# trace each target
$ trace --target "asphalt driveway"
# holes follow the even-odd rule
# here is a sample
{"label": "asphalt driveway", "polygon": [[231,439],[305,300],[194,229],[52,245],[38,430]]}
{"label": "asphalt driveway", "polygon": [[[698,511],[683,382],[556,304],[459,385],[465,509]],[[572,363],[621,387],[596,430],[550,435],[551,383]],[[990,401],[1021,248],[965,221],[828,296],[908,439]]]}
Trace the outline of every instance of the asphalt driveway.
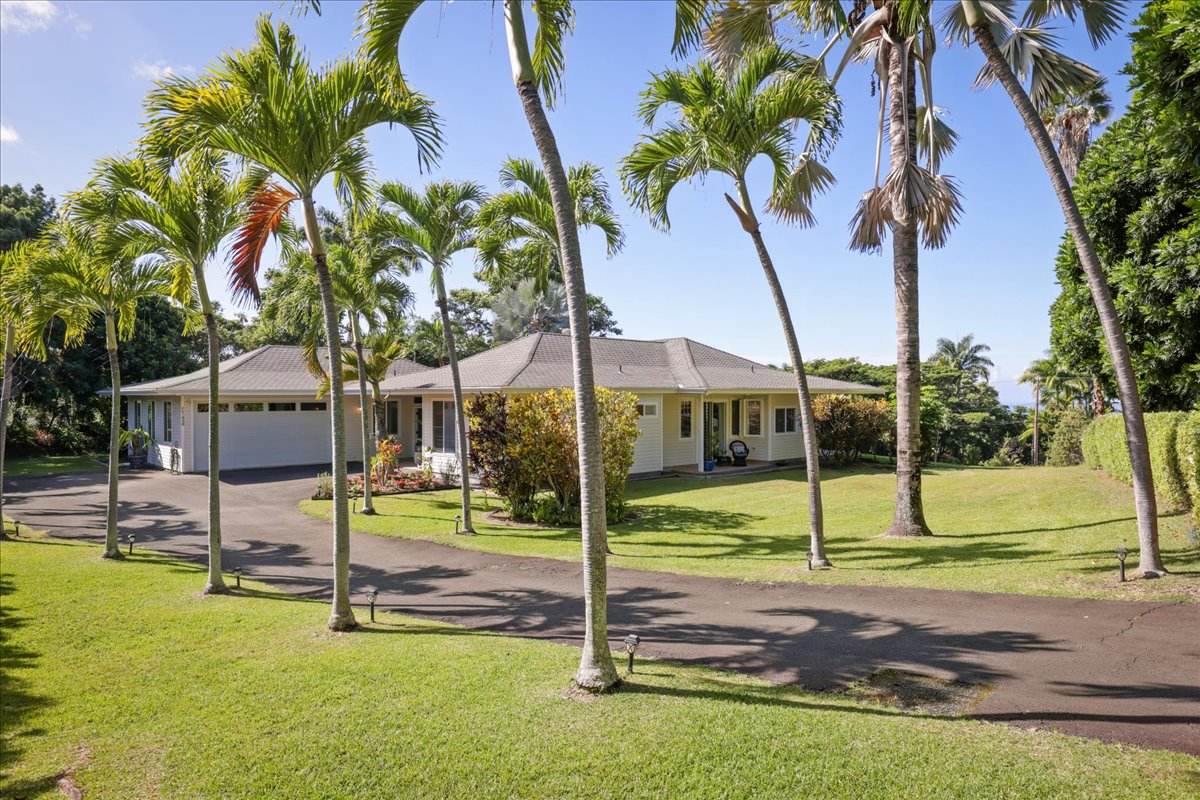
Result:
{"label": "asphalt driveway", "polygon": [[[1200,605],[1047,598],[949,591],[792,584],[758,584],[621,569],[610,570],[610,630],[614,650],[628,632],[639,633],[644,655],[741,671],[775,682],[798,683],[816,690],[837,689],[884,667],[996,686],[972,714],[979,718],[1200,755]],[[479,629],[576,644],[582,624],[582,576],[578,564],[484,554],[436,544],[351,534],[352,584],[357,605],[368,588],[379,589],[381,607]],[[317,599],[329,597],[332,563],[330,524],[299,513],[297,503],[311,493],[317,468],[226,472],[222,489],[225,565],[290,592]],[[206,545],[206,477],[147,471],[122,475],[120,516],[123,533],[134,532],[138,545],[203,561]],[[102,541],[104,520],[103,473],[7,479],[5,513],[24,523],[63,536]]]}

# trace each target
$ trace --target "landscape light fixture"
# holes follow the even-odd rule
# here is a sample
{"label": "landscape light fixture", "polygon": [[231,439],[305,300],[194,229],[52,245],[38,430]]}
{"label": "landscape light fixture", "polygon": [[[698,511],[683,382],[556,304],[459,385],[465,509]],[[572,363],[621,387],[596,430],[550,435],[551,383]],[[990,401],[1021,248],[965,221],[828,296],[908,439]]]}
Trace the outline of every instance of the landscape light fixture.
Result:
{"label": "landscape light fixture", "polygon": [[379,593],[377,589],[372,589],[365,594],[369,602],[370,614],[370,619],[371,623],[375,623],[375,606]]}
{"label": "landscape light fixture", "polygon": [[456,535],[460,533],[460,527],[462,516],[457,514],[454,519],[455,519],[455,530],[454,532]]}
{"label": "landscape light fixture", "polygon": [[242,588],[240,583],[243,572],[243,569],[239,566],[240,567],[235,567],[232,571],[235,577],[236,584],[236,588]]}
{"label": "landscape light fixture", "polygon": [[128,549],[128,554],[132,556],[135,539],[135,534],[131,533],[127,535]]}
{"label": "landscape light fixture", "polygon": [[634,657],[640,643],[640,637],[635,634],[630,634],[625,637],[624,642],[628,656],[628,673],[633,674]]}
{"label": "landscape light fixture", "polygon": [[1123,546],[1116,548],[1116,554],[1119,561],[1120,575],[1120,582],[1126,582],[1125,563],[1128,554],[1128,550]]}
{"label": "landscape light fixture", "polygon": [[807,571],[813,571],[813,565],[814,551],[810,549],[806,551],[807,565]]}

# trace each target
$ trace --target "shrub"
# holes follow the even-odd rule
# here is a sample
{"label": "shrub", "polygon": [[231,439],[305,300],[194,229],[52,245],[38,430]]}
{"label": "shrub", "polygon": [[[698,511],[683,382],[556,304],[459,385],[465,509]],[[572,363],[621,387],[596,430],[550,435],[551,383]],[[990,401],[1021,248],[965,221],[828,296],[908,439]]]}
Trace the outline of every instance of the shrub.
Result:
{"label": "shrub", "polygon": [[[1196,506],[1197,496],[1190,489],[1180,456],[1180,428],[1186,423],[1192,431],[1200,412],[1159,412],[1145,415],[1150,457],[1156,492],[1168,508],[1181,510]],[[1092,422],[1083,437],[1083,455],[1088,466],[1101,469],[1112,477],[1126,483],[1132,483],[1132,472],[1129,460],[1123,419],[1120,414],[1109,414]]]}
{"label": "shrub", "polygon": [[862,452],[872,449],[881,438],[889,426],[889,408],[886,400],[846,395],[819,395],[813,398],[813,409],[817,439],[823,456],[827,454],[831,464],[840,464],[856,460]]}
{"label": "shrub", "polygon": [[1193,529],[1200,532],[1200,412],[1192,412],[1185,415],[1176,429],[1176,453],[1181,479],[1190,500],[1192,513]]}
{"label": "shrub", "polygon": [[402,454],[402,445],[393,437],[389,437],[380,442],[377,454],[371,460],[371,471],[374,483],[385,483],[390,481],[395,472]]}
{"label": "shrub", "polygon": [[[466,407],[470,421],[472,466],[483,475],[484,482],[501,496],[510,515],[515,519],[531,520],[543,524],[578,524],[580,511],[580,490],[574,392],[564,389],[510,397],[494,394],[478,396]],[[633,462],[638,429],[635,396],[598,387],[596,391],[600,424],[606,488],[606,515],[614,521],[624,514],[626,479]]]}
{"label": "shrub", "polygon": [[1083,410],[1071,408],[1061,413],[1055,425],[1049,451],[1047,463],[1051,466],[1070,466],[1079,464],[1083,462],[1082,438],[1089,425],[1090,419]]}
{"label": "shrub", "polygon": [[329,473],[323,472],[316,477],[316,484],[312,498],[315,500],[331,500],[333,497],[333,487],[332,478]]}

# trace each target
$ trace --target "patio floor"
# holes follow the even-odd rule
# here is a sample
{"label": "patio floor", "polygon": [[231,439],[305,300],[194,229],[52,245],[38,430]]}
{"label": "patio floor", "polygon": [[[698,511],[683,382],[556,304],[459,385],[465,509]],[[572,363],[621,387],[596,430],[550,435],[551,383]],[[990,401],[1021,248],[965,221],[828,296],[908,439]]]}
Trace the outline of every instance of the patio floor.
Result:
{"label": "patio floor", "polygon": [[728,477],[747,474],[767,472],[794,468],[804,462],[774,462],[762,460],[748,459],[746,466],[738,466],[718,465],[711,471],[707,472],[698,468],[696,464],[688,464],[665,467],[664,472],[685,477],[709,479],[707,478]]}

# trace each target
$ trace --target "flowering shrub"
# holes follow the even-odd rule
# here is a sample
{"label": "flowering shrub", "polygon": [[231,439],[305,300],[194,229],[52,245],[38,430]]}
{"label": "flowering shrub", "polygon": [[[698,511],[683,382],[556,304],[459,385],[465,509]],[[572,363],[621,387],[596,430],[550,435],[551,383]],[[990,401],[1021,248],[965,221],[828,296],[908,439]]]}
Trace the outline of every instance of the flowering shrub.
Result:
{"label": "flowering shrub", "polygon": [[[372,474],[372,495],[384,495],[397,494],[443,488],[443,484],[421,472],[397,472],[385,481],[378,481]],[[348,480],[350,496],[355,497],[363,496],[364,476],[360,474],[351,476]]]}
{"label": "flowering shrub", "polygon": [[373,483],[385,484],[391,480],[394,475],[402,453],[402,445],[393,437],[389,437],[380,443],[377,454],[371,459],[371,470],[373,478]]}

